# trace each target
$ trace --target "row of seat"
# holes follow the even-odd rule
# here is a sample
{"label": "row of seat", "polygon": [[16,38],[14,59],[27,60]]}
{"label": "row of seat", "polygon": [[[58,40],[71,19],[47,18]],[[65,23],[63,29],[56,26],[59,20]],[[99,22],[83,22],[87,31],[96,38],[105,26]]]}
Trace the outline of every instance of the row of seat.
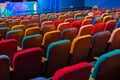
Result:
{"label": "row of seat", "polygon": [[[89,75],[90,77],[90,80],[119,80],[120,76],[120,71],[119,73],[120,68],[120,64],[118,64],[120,60],[120,50],[118,49],[119,50],[114,50],[110,52],[106,53],[98,58],[97,62],[95,63],[94,68],[91,75],[90,75],[92,66],[91,64],[87,62],[83,62],[66,67],[60,69],[55,72],[53,77],[52,80],[80,80],[78,79],[85,80],[89,80]],[[13,59],[13,63],[12,66],[13,68],[12,73],[13,79],[10,80],[14,80],[43,80],[47,80],[49,79],[41,78],[37,78],[34,77],[38,77],[43,75],[40,75],[42,70],[40,69],[42,66],[41,62],[42,58],[42,53],[41,49],[36,47],[37,48],[33,48],[21,51],[16,53]],[[5,55],[1,55],[0,58],[0,68],[1,70],[0,75],[0,79],[3,80],[8,80],[10,79],[9,68],[9,58]],[[62,65],[58,65],[58,64],[55,66],[64,66]],[[52,65],[52,64],[53,59],[50,64]],[[55,61],[56,62],[58,59]],[[51,68],[53,68],[52,66]],[[33,79],[32,78],[36,78]]]}

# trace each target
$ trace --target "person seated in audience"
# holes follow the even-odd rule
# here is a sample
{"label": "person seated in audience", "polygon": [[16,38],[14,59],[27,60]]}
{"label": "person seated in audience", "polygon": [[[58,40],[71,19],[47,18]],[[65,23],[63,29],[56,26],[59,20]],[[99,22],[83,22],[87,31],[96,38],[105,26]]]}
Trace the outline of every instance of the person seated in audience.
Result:
{"label": "person seated in audience", "polygon": [[98,8],[98,6],[93,6],[93,15],[95,16],[103,14],[102,13]]}

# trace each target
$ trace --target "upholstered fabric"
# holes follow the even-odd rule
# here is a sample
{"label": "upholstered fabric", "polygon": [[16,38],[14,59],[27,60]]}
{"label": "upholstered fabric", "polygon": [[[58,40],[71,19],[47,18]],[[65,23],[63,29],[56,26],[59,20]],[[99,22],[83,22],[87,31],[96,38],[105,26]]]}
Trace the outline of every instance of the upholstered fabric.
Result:
{"label": "upholstered fabric", "polygon": [[31,23],[27,25],[26,24],[26,28],[37,27],[39,27],[39,24],[37,23]]}
{"label": "upholstered fabric", "polygon": [[25,25],[25,28],[29,23],[30,25],[30,20],[22,20],[21,19],[20,24]]}
{"label": "upholstered fabric", "polygon": [[79,28],[78,36],[86,35],[90,34],[91,36],[92,32],[93,25],[90,24],[88,25],[81,26],[80,30]]}
{"label": "upholstered fabric", "polygon": [[91,73],[91,77],[95,79],[96,80],[102,80],[100,79],[105,80],[114,80],[117,76],[117,75],[116,71],[117,73],[120,68],[118,65],[120,64],[116,63],[120,61],[119,59],[120,55],[120,50],[113,50],[115,51],[108,52],[103,55],[99,57],[95,65],[94,64],[94,69],[92,75]]}
{"label": "upholstered fabric", "polygon": [[90,47],[92,40],[92,36],[90,35],[83,35],[85,36],[81,36],[74,38],[74,40],[72,42],[71,46],[70,53],[72,56],[70,60],[70,65],[77,63],[82,62],[87,60],[90,48]]}
{"label": "upholstered fabric", "polygon": [[0,55],[0,80],[9,80],[10,79],[9,75],[10,77],[9,71],[9,67],[10,63],[9,62],[10,60],[8,56],[4,55]]}
{"label": "upholstered fabric", "polygon": [[11,29],[8,27],[3,27],[1,28],[0,29],[0,34],[2,34],[3,39],[6,39],[6,33]]}
{"label": "upholstered fabric", "polygon": [[92,60],[94,59],[92,58],[97,56],[98,57],[104,53],[107,48],[107,46],[109,39],[111,35],[109,31],[101,31],[103,32],[99,32],[93,35],[92,40],[91,48],[92,46],[91,51],[92,52],[88,55],[91,55],[89,56],[90,60]]}
{"label": "upholstered fabric", "polygon": [[57,30],[58,25],[63,22],[65,21],[63,20],[57,20],[53,21],[53,23],[56,27]]}
{"label": "upholstered fabric", "polygon": [[112,16],[106,16],[104,17],[103,18],[103,22],[108,22],[106,21],[112,20]]}
{"label": "upholstered fabric", "polygon": [[95,24],[103,21],[101,17],[95,17],[92,24],[94,25]]}
{"label": "upholstered fabric", "polygon": [[68,28],[63,30],[61,35],[61,39],[68,39],[72,41],[76,36],[77,34],[77,30],[74,26],[73,28]]}
{"label": "upholstered fabric", "polygon": [[26,36],[23,38],[22,43],[22,49],[25,49],[35,47],[41,47],[42,41],[42,36],[39,34],[33,34],[35,35]]}
{"label": "upholstered fabric", "polygon": [[[12,60],[12,59],[14,55],[17,50],[17,41],[14,39],[7,39],[9,40],[4,40],[0,41],[0,55],[6,55],[10,57],[10,60]],[[10,62],[11,62],[12,61],[10,61]]]}
{"label": "upholstered fabric", "polygon": [[14,80],[26,80],[36,77],[40,76],[41,72],[41,65],[42,53],[42,49],[38,47],[33,47],[35,48],[31,48],[17,52],[15,54],[12,61],[13,73],[14,75],[13,76]]}
{"label": "upholstered fabric", "polygon": [[70,26],[71,27],[76,27],[79,31],[80,26],[81,28],[81,23],[83,22],[80,21],[75,21],[71,23]]}
{"label": "upholstered fabric", "polygon": [[56,71],[54,75],[52,80],[88,80],[89,79],[89,75],[92,67],[89,63],[85,62],[82,62],[71,66],[65,67]]}
{"label": "upholstered fabric", "polygon": [[65,29],[70,27],[70,23],[68,22],[63,22],[65,23],[60,23],[57,28],[57,30],[60,30],[61,32]]}
{"label": "upholstered fabric", "polygon": [[18,45],[21,46],[21,43],[24,36],[24,31],[22,30],[10,30],[12,31],[8,31],[6,35],[6,39],[16,39],[18,41]]}
{"label": "upholstered fabric", "polygon": [[103,31],[104,31],[105,27],[105,23],[103,22],[98,22],[100,23],[96,23],[93,27],[92,32],[93,35],[98,32]]}
{"label": "upholstered fabric", "polygon": [[119,28],[120,26],[120,19],[119,19],[116,24],[116,28]]}
{"label": "upholstered fabric", "polygon": [[25,31],[25,36],[36,34],[40,34],[40,28],[38,27],[30,27],[32,28],[27,28]]}
{"label": "upholstered fabric", "polygon": [[12,26],[11,29],[11,30],[15,30],[22,29],[24,32],[25,30],[25,25],[14,25],[16,26]]}
{"label": "upholstered fabric", "polygon": [[112,34],[112,32],[115,28],[116,26],[116,22],[118,21],[114,20],[109,20],[108,22],[107,20],[104,30],[107,30],[111,32]]}
{"label": "upholstered fabric", "polygon": [[114,30],[113,31],[109,40],[110,46],[108,50],[108,51],[120,48],[120,44],[119,46],[120,42],[120,35],[119,37],[120,32],[120,28],[118,28]]}
{"label": "upholstered fabric", "polygon": [[92,24],[92,21],[94,20],[90,19],[84,19],[82,22],[81,26],[88,25],[88,24]]}
{"label": "upholstered fabric", "polygon": [[67,66],[68,62],[68,60],[70,49],[71,42],[68,40],[61,40],[59,41],[58,41],[51,43],[48,47],[46,55],[46,59],[48,60],[47,73],[46,72],[47,77],[49,77],[53,76],[54,72],[59,69],[63,67]]}

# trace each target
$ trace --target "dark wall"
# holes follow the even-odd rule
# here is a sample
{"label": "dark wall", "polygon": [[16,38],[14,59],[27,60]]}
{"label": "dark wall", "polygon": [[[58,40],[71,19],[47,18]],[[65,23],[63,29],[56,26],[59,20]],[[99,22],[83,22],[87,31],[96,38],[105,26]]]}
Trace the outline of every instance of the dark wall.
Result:
{"label": "dark wall", "polygon": [[100,9],[105,8],[117,8],[115,7],[120,8],[120,0],[85,0],[85,6],[91,6],[91,7],[95,5],[97,5]]}
{"label": "dark wall", "polygon": [[84,5],[84,0],[61,0],[61,7],[63,8],[67,8],[71,6],[76,7],[83,7]]}

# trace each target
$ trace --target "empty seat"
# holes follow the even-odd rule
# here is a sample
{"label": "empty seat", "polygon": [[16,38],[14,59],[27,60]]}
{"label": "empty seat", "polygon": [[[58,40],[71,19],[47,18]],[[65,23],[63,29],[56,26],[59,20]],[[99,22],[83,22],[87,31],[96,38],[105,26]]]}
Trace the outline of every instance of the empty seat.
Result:
{"label": "empty seat", "polygon": [[81,26],[82,22],[80,21],[75,21],[71,23],[70,26],[71,27],[75,27],[79,30]]}
{"label": "empty seat", "polygon": [[95,60],[92,58],[97,56],[98,57],[103,54],[104,54],[106,49],[107,49],[108,39],[109,41],[110,35],[111,35],[109,31],[102,31],[104,32],[99,32],[93,35],[92,39],[91,50],[91,54],[90,52],[89,57],[90,61]]}
{"label": "empty seat", "polygon": [[[45,33],[44,37],[43,38],[42,45],[44,49],[45,53],[46,52],[48,45],[53,42],[60,40],[61,32],[57,30],[56,31],[52,31]],[[45,55],[44,54],[44,56],[45,56]]]}
{"label": "empty seat", "polygon": [[[83,63],[80,63],[70,66],[63,68],[57,71],[56,72],[54,75],[52,80],[88,80],[89,79],[89,75],[92,67],[89,63],[85,62],[81,62]],[[78,74],[79,74],[79,75],[78,76]]]}
{"label": "empty seat", "polygon": [[45,26],[49,24],[49,25],[54,23],[51,21],[46,21],[41,24],[41,29]]}
{"label": "empty seat", "polygon": [[88,25],[88,24],[92,24],[92,21],[94,20],[90,19],[84,19],[82,22],[81,26]]}
{"label": "empty seat", "polygon": [[12,30],[16,30],[20,29],[24,31],[25,31],[25,25],[14,25],[16,26],[12,26],[11,29]]}
{"label": "empty seat", "polygon": [[106,53],[98,58],[97,62],[95,63],[93,73],[92,72],[91,77],[95,80],[119,80],[120,78],[120,71],[119,73],[120,69],[120,64],[118,64],[120,61],[120,50],[116,50]]}
{"label": "empty seat", "polygon": [[9,40],[4,40],[0,41],[0,55],[5,55],[9,56],[10,60],[10,63],[11,61],[13,57],[13,56],[17,50],[17,41],[14,39],[7,39]]}
{"label": "empty seat", "polygon": [[77,33],[77,29],[74,27],[72,28],[68,28],[63,30],[61,34],[61,39],[69,39],[71,41],[76,37]]}
{"label": "empty seat", "polygon": [[104,17],[103,18],[103,22],[108,22],[106,21],[112,20],[112,16],[106,16]]}
{"label": "empty seat", "polygon": [[89,25],[80,26],[82,27],[80,28],[77,36],[88,35],[88,34],[92,34],[92,31],[93,25],[89,24]]}
{"label": "empty seat", "polygon": [[70,24],[69,22],[63,22],[65,23],[60,23],[57,28],[57,30],[60,30],[62,32],[64,29],[69,28]]}
{"label": "empty seat", "polygon": [[70,65],[85,61],[87,61],[88,56],[90,48],[90,47],[92,40],[92,36],[90,35],[83,35],[85,36],[81,36],[74,38],[74,40],[72,42],[70,52],[71,56],[70,61]]}
{"label": "empty seat", "polygon": [[37,27],[39,27],[39,24],[37,23],[31,23],[27,25],[26,28]]}
{"label": "empty seat", "polygon": [[22,49],[25,49],[35,47],[41,47],[42,41],[42,36],[39,34],[35,34],[33,35],[25,36],[22,41]]}
{"label": "empty seat", "polygon": [[71,42],[68,40],[61,40],[59,41],[58,41],[51,43],[48,47],[46,55],[46,59],[48,60],[47,65],[47,66],[46,70],[47,68],[46,72],[47,70],[46,76],[48,77],[53,76],[54,72],[59,69],[63,67],[67,66],[68,62],[69,53],[70,49]]}
{"label": "empty seat", "polygon": [[116,24],[116,28],[119,28],[120,26],[120,19],[119,19]]}
{"label": "empty seat", "polygon": [[8,56],[4,55],[0,55],[0,80],[10,80],[9,67],[9,63],[10,65],[9,60],[10,60]]}
{"label": "empty seat", "polygon": [[21,25],[25,25],[25,28],[29,23],[30,25],[30,20],[21,20],[20,23]]}
{"label": "empty seat", "polygon": [[15,54],[12,61],[13,73],[13,80],[26,80],[36,77],[40,76],[41,72],[41,67],[42,53],[42,49],[37,47],[33,48],[32,48],[20,51],[15,53]]}
{"label": "empty seat", "polygon": [[116,20],[110,20],[106,22],[105,29],[103,30],[107,30],[111,32],[111,34],[114,29],[115,29],[116,25]]}
{"label": "empty seat", "polygon": [[105,27],[105,23],[103,22],[98,22],[100,23],[96,23],[93,27],[92,31],[92,35],[93,35],[98,32],[104,31]]}
{"label": "empty seat", "polygon": [[94,25],[95,24],[103,21],[101,17],[95,17],[92,24]]}
{"label": "empty seat", "polygon": [[56,28],[54,24],[47,24],[49,25],[45,25],[45,26],[41,28],[41,35],[42,33],[43,37],[46,32],[54,31]]}
{"label": "empty seat", "polygon": [[0,28],[5,27],[8,25],[4,22],[0,22]]}
{"label": "empty seat", "polygon": [[68,18],[63,21],[66,22],[72,23],[74,20],[74,18]]}
{"label": "empty seat", "polygon": [[30,27],[32,28],[27,28],[25,31],[25,36],[36,34],[40,34],[40,28],[38,27]]}
{"label": "empty seat", "polygon": [[24,36],[24,34],[23,30],[10,30],[12,31],[8,31],[6,35],[6,39],[16,39],[18,42],[18,46],[21,46],[21,43]]}
{"label": "empty seat", "polygon": [[108,51],[114,50],[115,49],[119,49],[120,47],[120,35],[119,37],[120,33],[120,28],[118,28],[114,30],[113,31],[110,38],[108,42],[110,43],[110,45],[108,49]]}
{"label": "empty seat", "polygon": [[32,17],[30,22],[33,23],[38,23],[39,25],[40,21],[40,18],[36,17]]}
{"label": "empty seat", "polygon": [[64,22],[64,20],[57,20],[53,21],[53,23],[56,27],[56,30],[59,24]]}
{"label": "empty seat", "polygon": [[6,33],[11,29],[8,27],[2,27],[4,28],[0,28],[0,34],[1,34],[3,39],[6,39]]}

